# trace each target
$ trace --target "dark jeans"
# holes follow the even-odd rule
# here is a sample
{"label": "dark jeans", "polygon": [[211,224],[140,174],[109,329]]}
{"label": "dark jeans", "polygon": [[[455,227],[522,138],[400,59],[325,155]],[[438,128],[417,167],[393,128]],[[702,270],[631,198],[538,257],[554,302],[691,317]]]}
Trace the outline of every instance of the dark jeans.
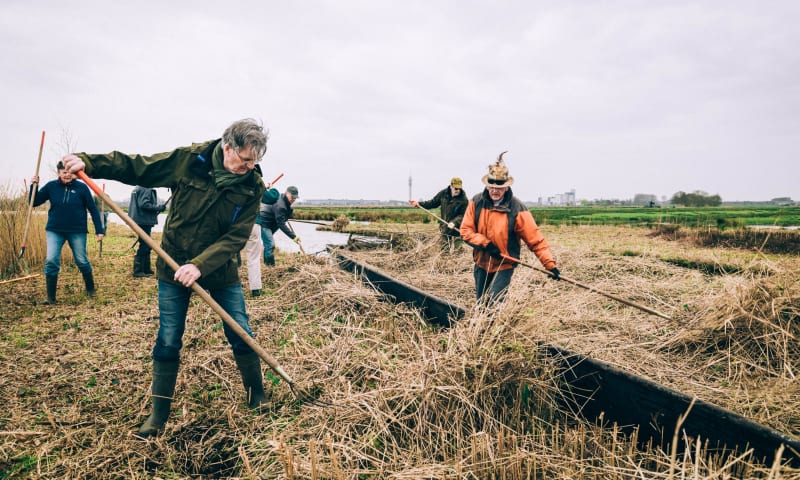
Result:
{"label": "dark jeans", "polygon": [[[152,249],[146,242],[140,239],[139,242],[137,251],[135,255],[136,257],[141,259],[148,260]],[[138,225],[148,236],[150,236],[153,225]]]}
{"label": "dark jeans", "polygon": [[489,273],[476,265],[474,267],[474,276],[476,287],[476,295],[478,300],[490,304],[502,301],[504,299],[512,277],[514,269],[501,270],[494,273]]}
{"label": "dark jeans", "polygon": [[[158,285],[158,297],[160,317],[160,323],[156,341],[153,350],[153,359],[161,361],[174,361],[179,360],[190,297],[192,289],[181,285],[159,280]],[[228,287],[209,290],[211,296],[250,336],[254,336],[249,325],[249,319],[246,309],[241,284],[237,284]],[[228,325],[223,323],[224,333],[235,354],[246,354],[254,352]]]}
{"label": "dark jeans", "polygon": [[264,249],[264,258],[265,264],[270,265],[270,261],[273,266],[274,264],[274,251],[275,245],[273,233],[270,228],[264,227],[262,224],[261,231],[261,237]]}

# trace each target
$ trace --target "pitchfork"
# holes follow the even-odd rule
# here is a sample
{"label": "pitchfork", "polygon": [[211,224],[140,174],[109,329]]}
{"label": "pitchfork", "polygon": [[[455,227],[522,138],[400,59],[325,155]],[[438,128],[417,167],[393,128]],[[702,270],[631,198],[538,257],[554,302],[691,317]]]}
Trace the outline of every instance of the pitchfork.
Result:
{"label": "pitchfork", "polygon": [[[35,182],[32,182],[32,190],[26,215],[26,219],[21,246],[21,250],[17,260],[18,262],[22,261],[25,265],[27,273],[31,273],[27,263],[24,259],[25,250],[26,250],[27,237],[30,225],[30,221],[38,185],[38,181]],[[35,172],[35,178],[38,178],[44,143],[45,137],[45,131],[42,131],[41,141],[37,161]]]}
{"label": "pitchfork", "polygon": [[[264,360],[275,373],[285,380],[296,399],[302,403],[307,403],[322,407],[330,407],[334,404],[320,400],[312,394],[301,390],[292,378],[282,367],[275,358],[267,352],[214,300],[208,292],[196,282],[190,287],[203,300],[222,318],[223,322],[237,334],[260,358]],[[115,203],[111,200],[83,170],[79,170],[76,175],[89,186],[139,237],[143,241],[165,261],[169,267],[176,271],[180,268],[176,261],[165,251],[148,235]],[[321,390],[315,387],[314,392]]]}

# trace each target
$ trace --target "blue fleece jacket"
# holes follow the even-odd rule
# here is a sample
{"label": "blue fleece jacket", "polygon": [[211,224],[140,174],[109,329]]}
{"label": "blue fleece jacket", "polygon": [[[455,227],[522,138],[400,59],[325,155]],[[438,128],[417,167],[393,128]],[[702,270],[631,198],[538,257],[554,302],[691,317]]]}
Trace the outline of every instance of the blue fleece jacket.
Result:
{"label": "blue fleece jacket", "polygon": [[36,193],[34,201],[34,206],[40,205],[47,201],[51,202],[48,214],[48,221],[46,225],[46,230],[59,233],[88,233],[86,211],[88,210],[92,217],[96,234],[104,234],[100,213],[92,197],[89,187],[76,179],[66,184],[58,180],[52,180],[40,188]]}

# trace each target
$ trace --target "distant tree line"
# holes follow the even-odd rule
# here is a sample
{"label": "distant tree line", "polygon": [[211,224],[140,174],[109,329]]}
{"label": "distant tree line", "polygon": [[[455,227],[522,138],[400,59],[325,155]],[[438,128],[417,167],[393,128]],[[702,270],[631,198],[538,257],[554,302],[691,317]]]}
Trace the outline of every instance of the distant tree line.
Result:
{"label": "distant tree line", "polygon": [[671,203],[675,205],[681,205],[689,207],[720,206],[722,202],[720,195],[709,195],[702,191],[697,191],[690,193],[679,191],[672,196]]}

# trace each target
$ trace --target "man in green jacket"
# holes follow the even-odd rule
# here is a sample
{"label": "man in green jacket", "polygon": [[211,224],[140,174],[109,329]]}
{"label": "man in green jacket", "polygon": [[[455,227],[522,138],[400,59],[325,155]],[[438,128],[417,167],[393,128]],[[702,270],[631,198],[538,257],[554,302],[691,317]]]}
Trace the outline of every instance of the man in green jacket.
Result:
{"label": "man in green jacket", "polygon": [[[149,187],[169,187],[172,192],[172,202],[162,235],[162,248],[181,266],[174,272],[160,257],[157,262],[158,292],[160,324],[153,352],[152,413],[139,430],[140,437],[149,437],[159,432],[168,419],[177,376],[181,349],[192,284],[197,281],[242,328],[252,336],[239,276],[236,256],[245,244],[255,221],[261,196],[265,189],[262,178],[253,170],[267,149],[267,134],[261,125],[249,118],[232,123],[223,133],[222,138],[149,156],[123,154],[115,151],[108,154],[90,154],[82,153],[66,155],[62,160],[69,171],[74,172],[84,169],[89,176],[115,180],[128,184]],[[258,408],[266,401],[259,356],[223,322],[225,336],[230,344],[246,390],[250,408]]]}

